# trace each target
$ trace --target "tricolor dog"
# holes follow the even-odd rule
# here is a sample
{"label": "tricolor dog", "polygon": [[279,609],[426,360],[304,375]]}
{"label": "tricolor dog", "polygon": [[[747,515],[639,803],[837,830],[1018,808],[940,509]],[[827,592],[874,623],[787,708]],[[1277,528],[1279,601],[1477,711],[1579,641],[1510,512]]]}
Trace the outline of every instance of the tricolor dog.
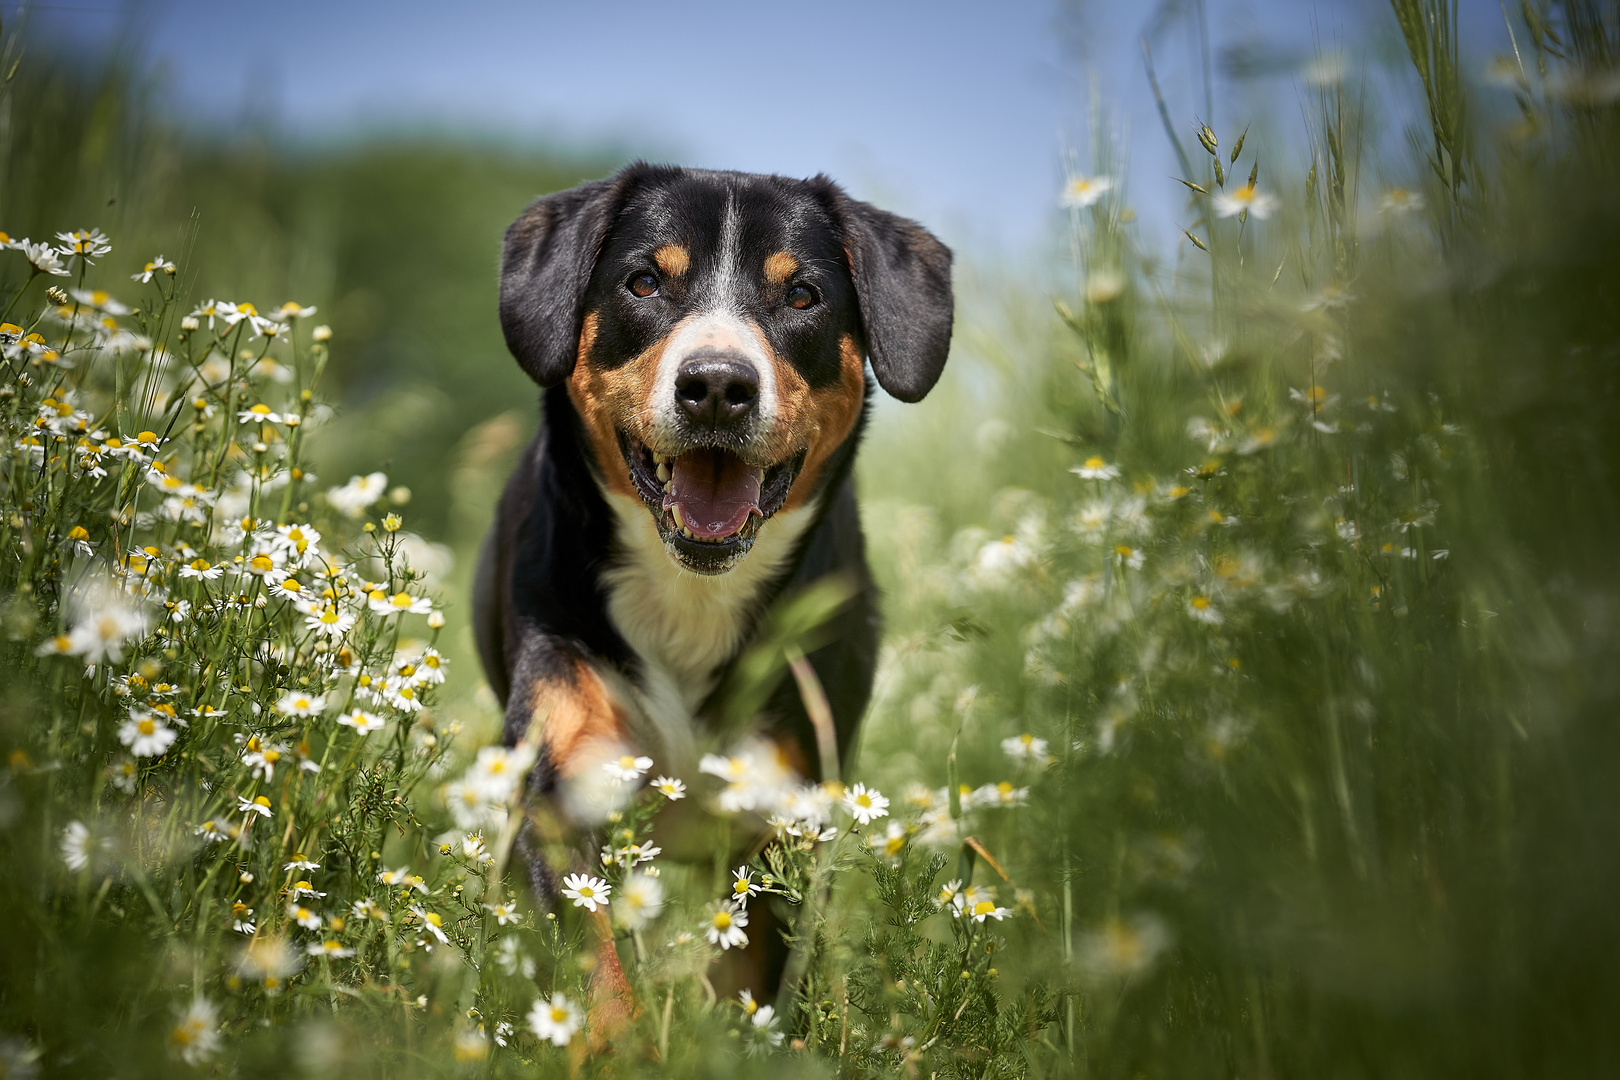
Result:
{"label": "tricolor dog", "polygon": [[[584,767],[591,748],[610,741],[653,756],[662,770],[693,766],[692,746],[713,715],[715,689],[754,637],[772,601],[827,575],[842,574],[860,587],[810,661],[825,689],[842,754],[870,697],[878,626],[856,505],[852,465],[875,383],[893,397],[915,403],[933,387],[946,361],[953,316],[949,250],[918,224],[848,197],[834,182],[635,164],[615,176],[536,200],[505,233],[499,311],[508,347],[542,389],[542,427],[507,484],[479,569],[476,604],[479,649],[491,684],[504,703],[506,739],[515,743],[539,716],[542,748],[528,788],[538,800]],[[763,730],[807,776],[818,774],[814,732],[791,678],[785,678],[762,713]],[[537,889],[551,892],[550,871],[531,858]]]}

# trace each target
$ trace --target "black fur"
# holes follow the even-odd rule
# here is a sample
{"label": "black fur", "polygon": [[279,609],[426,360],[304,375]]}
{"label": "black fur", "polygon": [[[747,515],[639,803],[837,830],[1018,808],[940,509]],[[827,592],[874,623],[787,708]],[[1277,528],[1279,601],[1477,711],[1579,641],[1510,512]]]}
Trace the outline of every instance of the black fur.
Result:
{"label": "black fur", "polygon": [[[607,367],[626,361],[666,334],[682,312],[702,302],[715,252],[689,240],[712,235],[729,199],[739,212],[742,246],[758,258],[791,245],[800,265],[792,281],[815,288],[820,302],[808,312],[785,306],[764,286],[753,318],[777,354],[793,364],[813,389],[838,384],[840,338],[848,333],[866,350],[879,385],[901,400],[917,401],[935,384],[946,360],[952,319],[949,251],[921,226],[850,198],[824,176],[807,181],[732,173],[711,173],[637,164],[615,176],[537,200],[506,232],[499,307],[508,346],[523,368],[543,387],[541,429],[507,484],[477,572],[475,607],[479,651],[491,685],[507,708],[505,739],[515,743],[530,724],[528,689],[541,680],[568,680],[581,662],[640,678],[639,660],[609,620],[601,573],[617,556],[613,515],[597,482],[602,470],[563,382],[574,368],[585,311],[599,313],[591,363]],[[855,498],[852,465],[869,405],[864,400],[854,429],[820,474],[819,513],[786,566],[748,615],[756,628],[771,604],[785,594],[836,573],[849,578],[859,591],[829,629],[828,644],[809,657],[830,699],[841,755],[847,753],[871,692],[877,643],[877,615]],[[654,248],[676,236],[688,238],[693,270],[681,280],[664,282],[663,303],[637,302],[625,288],[625,276],[647,265]],[[764,722],[797,742],[812,774],[818,761],[813,730],[791,679],[784,678],[769,701]],[[529,781],[536,797],[551,789],[556,763],[541,759]],[[542,859],[529,858],[538,892],[554,889]],[[715,715],[714,696],[699,709],[698,724]],[[715,681],[721,688],[734,656]]]}

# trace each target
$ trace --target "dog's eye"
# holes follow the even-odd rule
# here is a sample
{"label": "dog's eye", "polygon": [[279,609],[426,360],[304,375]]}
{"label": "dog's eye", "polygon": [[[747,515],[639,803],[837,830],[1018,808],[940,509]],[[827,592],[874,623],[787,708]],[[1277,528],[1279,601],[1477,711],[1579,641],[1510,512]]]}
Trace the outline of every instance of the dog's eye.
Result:
{"label": "dog's eye", "polygon": [[648,272],[632,277],[627,283],[627,288],[636,296],[640,298],[647,298],[657,295],[659,288],[657,278]]}
{"label": "dog's eye", "polygon": [[786,293],[785,300],[788,305],[796,309],[802,310],[813,306],[817,301],[817,294],[811,287],[803,284],[799,284],[791,287]]}

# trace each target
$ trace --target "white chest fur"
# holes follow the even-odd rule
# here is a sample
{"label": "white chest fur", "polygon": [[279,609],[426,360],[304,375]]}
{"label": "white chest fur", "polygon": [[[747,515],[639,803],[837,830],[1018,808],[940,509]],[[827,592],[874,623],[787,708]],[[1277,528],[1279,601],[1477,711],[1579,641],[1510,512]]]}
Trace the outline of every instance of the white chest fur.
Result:
{"label": "white chest fur", "polygon": [[751,552],[729,572],[709,577],[682,569],[670,558],[645,506],[637,499],[608,494],[616,519],[617,538],[624,556],[604,574],[609,618],[625,641],[640,658],[644,685],[635,704],[677,757],[691,746],[691,714],[714,686],[718,667],[738,650],[759,594],[783,567],[814,514],[809,506],[778,515],[762,526]]}

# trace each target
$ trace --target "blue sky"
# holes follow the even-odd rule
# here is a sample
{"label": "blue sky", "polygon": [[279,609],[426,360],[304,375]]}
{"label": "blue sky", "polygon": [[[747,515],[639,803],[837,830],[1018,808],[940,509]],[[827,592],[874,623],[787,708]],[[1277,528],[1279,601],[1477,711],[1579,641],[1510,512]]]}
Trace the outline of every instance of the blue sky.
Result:
{"label": "blue sky", "polygon": [[[1180,199],[1166,175],[1176,171],[1144,78],[1139,41],[1159,4],[1003,0],[997,3],[823,0],[778,4],[693,0],[680,4],[625,0],[613,4],[303,0],[56,0],[36,15],[51,31],[84,41],[137,40],[144,60],[162,72],[169,103],[201,125],[266,119],[295,138],[339,139],[379,128],[431,128],[586,146],[606,143],[632,154],[699,165],[803,175],[828,171],[858,195],[920,218],[958,247],[997,259],[1018,259],[1053,244],[1064,147],[1086,146],[1091,84],[1095,80],[1129,157],[1132,197],[1154,234],[1171,237]],[[1353,61],[1391,56],[1393,22],[1385,0],[1207,0],[1213,51],[1243,46],[1277,58],[1277,75],[1239,85],[1217,70],[1213,87],[1217,127],[1258,117],[1295,131],[1313,37],[1340,42]],[[1195,39],[1183,21],[1159,36],[1155,59],[1174,116],[1186,132],[1205,108]],[[1497,4],[1471,0],[1463,10],[1464,41],[1476,52],[1499,51],[1506,43]]]}

